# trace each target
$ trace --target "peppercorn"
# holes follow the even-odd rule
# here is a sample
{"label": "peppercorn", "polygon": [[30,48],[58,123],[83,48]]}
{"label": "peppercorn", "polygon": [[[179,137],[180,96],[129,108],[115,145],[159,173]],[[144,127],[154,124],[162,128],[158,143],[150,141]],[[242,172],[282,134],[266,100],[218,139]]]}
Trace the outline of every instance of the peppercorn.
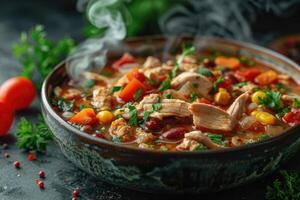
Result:
{"label": "peppercorn", "polygon": [[73,197],[78,197],[80,194],[80,190],[81,189],[77,188],[73,191]]}
{"label": "peppercorn", "polygon": [[38,175],[39,175],[40,178],[44,179],[45,177],[45,172],[43,171],[39,171]]}
{"label": "peppercorn", "polygon": [[19,161],[14,161],[14,163],[13,163],[16,169],[17,167],[18,169],[22,166],[21,165]]}
{"label": "peppercorn", "polygon": [[42,189],[44,189],[44,182],[42,181],[38,181],[38,186]]}

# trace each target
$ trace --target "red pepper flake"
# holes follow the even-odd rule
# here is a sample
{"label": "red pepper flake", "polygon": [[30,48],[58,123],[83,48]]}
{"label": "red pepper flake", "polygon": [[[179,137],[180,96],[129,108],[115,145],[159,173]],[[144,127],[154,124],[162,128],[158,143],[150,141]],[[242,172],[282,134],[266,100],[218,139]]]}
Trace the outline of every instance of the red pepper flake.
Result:
{"label": "red pepper flake", "polygon": [[18,161],[14,161],[14,163],[13,163],[15,167],[15,168],[19,169],[21,166],[20,162]]}
{"label": "red pepper flake", "polygon": [[36,155],[33,153],[29,153],[27,158],[29,161],[33,161],[36,160]]}
{"label": "red pepper flake", "polygon": [[78,197],[80,194],[80,190],[81,189],[77,188],[73,191],[73,197]]}
{"label": "red pepper flake", "polygon": [[38,181],[38,183],[37,183],[40,188],[43,189],[44,189],[44,182],[42,181]]}
{"label": "red pepper flake", "polygon": [[44,179],[45,177],[45,172],[43,171],[39,171],[38,175],[39,175],[40,178]]}

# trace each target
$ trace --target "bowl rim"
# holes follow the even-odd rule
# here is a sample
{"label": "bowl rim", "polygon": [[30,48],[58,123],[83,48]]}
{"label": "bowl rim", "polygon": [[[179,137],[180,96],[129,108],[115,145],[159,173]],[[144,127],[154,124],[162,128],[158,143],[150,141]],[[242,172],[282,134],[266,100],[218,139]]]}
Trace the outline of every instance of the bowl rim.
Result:
{"label": "bowl rim", "polygon": [[[49,114],[62,126],[74,134],[81,137],[98,146],[97,144],[106,145],[110,147],[119,149],[121,151],[134,153],[139,154],[144,154],[166,156],[186,157],[190,157],[214,156],[219,155],[230,154],[234,152],[237,153],[243,151],[250,151],[258,147],[262,147],[266,145],[271,145],[281,141],[292,135],[297,133],[296,129],[300,127],[300,125],[292,127],[280,135],[266,140],[256,142],[249,144],[236,147],[226,148],[214,150],[205,151],[201,152],[193,151],[161,151],[149,149],[144,149],[122,144],[114,143],[110,141],[100,138],[95,137],[80,130],[71,125],[55,112],[52,108],[50,103],[47,97],[47,90],[50,83],[50,78],[59,70],[64,67],[66,60],[63,60],[51,71],[45,79],[42,86],[41,93],[41,105],[45,110]],[[194,39],[213,40],[217,42],[223,42],[228,43],[252,50],[263,52],[269,56],[275,57],[285,62],[292,66],[300,72],[300,66],[285,56],[278,53],[274,51],[258,45],[231,39],[225,39],[216,37],[208,36],[184,37],[183,38]],[[155,40],[165,40],[165,39],[174,36],[167,36],[155,35],[153,36],[139,37],[135,37],[129,38],[124,41],[126,43],[144,41],[148,39]]]}

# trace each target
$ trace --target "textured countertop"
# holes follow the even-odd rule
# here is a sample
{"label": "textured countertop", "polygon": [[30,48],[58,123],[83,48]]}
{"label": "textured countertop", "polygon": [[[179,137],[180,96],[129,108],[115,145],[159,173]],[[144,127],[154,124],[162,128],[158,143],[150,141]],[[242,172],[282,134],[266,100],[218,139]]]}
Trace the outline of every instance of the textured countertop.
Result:
{"label": "textured countertop", "polygon": [[[14,143],[14,136],[15,129],[20,117],[25,116],[32,121],[36,120],[39,114],[39,100],[37,99],[32,107],[25,111],[16,114],[15,124],[11,131],[11,136],[0,139],[0,143],[4,142],[9,144],[9,149],[5,150],[0,147],[0,200],[63,200],[72,199],[72,192],[74,188],[79,187],[81,191],[81,195],[79,199],[86,200],[109,199],[129,199],[149,200],[152,199],[204,199],[257,200],[264,199],[266,185],[270,183],[274,179],[275,175],[270,176],[262,180],[234,189],[219,193],[193,196],[173,196],[155,195],[132,191],[109,185],[98,180],[78,169],[63,156],[57,144],[51,142],[46,154],[42,155],[38,155],[38,161],[27,161],[27,153],[21,151],[17,149]],[[27,29],[37,23],[45,24],[46,30],[52,38],[60,38],[68,33],[74,37],[79,38],[82,22],[81,15],[70,11],[61,9],[64,5],[39,1],[26,1],[26,6],[23,1],[4,2],[6,3],[1,2],[0,11],[0,83],[12,76],[18,75],[20,71],[20,67],[12,57],[11,52],[11,45],[18,37],[20,32]],[[46,174],[45,185],[45,190],[40,190],[34,182],[39,170],[44,170]],[[284,165],[281,169],[300,169],[300,154]],[[20,160],[22,167],[18,170],[13,167],[13,160]],[[3,155],[6,151],[10,154],[10,158],[4,158]]]}

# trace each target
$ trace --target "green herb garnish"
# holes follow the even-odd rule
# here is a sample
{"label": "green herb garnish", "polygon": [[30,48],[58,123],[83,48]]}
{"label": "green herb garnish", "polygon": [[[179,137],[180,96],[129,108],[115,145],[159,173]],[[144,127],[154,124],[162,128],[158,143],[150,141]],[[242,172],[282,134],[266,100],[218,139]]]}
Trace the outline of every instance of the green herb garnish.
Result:
{"label": "green herb garnish", "polygon": [[115,86],[111,89],[111,93],[114,93],[119,91],[123,89],[123,86]]}
{"label": "green herb garnish", "polygon": [[291,171],[289,172],[285,170],[281,171],[280,172],[281,177],[277,179],[269,186],[267,186],[266,199],[269,200],[296,200],[300,199],[300,174],[297,172]]}
{"label": "green herb garnish", "polygon": [[143,91],[142,89],[138,89],[134,94],[133,96],[135,101],[139,101],[142,95]]}
{"label": "green herb garnish", "polygon": [[238,88],[245,86],[249,84],[249,82],[241,82],[233,85],[235,86],[233,87],[240,87]]}
{"label": "green herb garnish", "polygon": [[223,135],[221,134],[207,133],[207,135],[212,141],[212,142],[222,145],[223,143]]}
{"label": "green herb garnish", "polygon": [[293,107],[297,107],[296,108],[300,107],[300,101],[296,98],[294,98],[293,103]]}
{"label": "green herb garnish", "polygon": [[224,77],[222,76],[221,76],[213,83],[213,87],[211,92],[214,92],[218,91],[218,85],[222,83],[224,81]]}
{"label": "green herb garnish", "polygon": [[280,92],[276,91],[267,91],[266,93],[265,91],[266,97],[262,98],[260,98],[260,104],[261,104],[268,107],[273,110],[280,110],[282,106],[281,97],[281,96]]}
{"label": "green herb garnish", "polygon": [[138,114],[137,110],[134,105],[132,105],[132,104],[128,106],[129,112],[129,118],[128,125],[133,126],[138,126],[138,117],[137,113]]}
{"label": "green herb garnish", "polygon": [[208,150],[208,148],[202,144],[200,144],[192,151],[198,152],[202,152]]}
{"label": "green herb garnish", "polygon": [[68,101],[61,97],[59,97],[55,105],[62,111],[65,112],[71,111],[72,110],[74,106],[74,102],[72,101]]}
{"label": "green herb garnish", "polygon": [[54,67],[64,58],[71,52],[75,45],[73,39],[69,38],[65,38],[57,42],[54,41],[47,38],[43,26],[37,25],[31,29],[28,33],[23,32],[20,37],[19,42],[13,45],[13,54],[23,66],[22,71],[22,75],[28,78],[32,78],[34,70],[40,74],[42,78],[45,78]]}
{"label": "green herb garnish", "polygon": [[152,113],[157,111],[161,109],[162,105],[161,103],[156,103],[152,105],[152,110],[148,111],[145,111],[143,114],[143,118],[144,122],[148,121],[149,118]]}
{"label": "green herb garnish", "polygon": [[20,149],[24,149],[30,151],[36,151],[45,152],[48,141],[52,140],[52,134],[50,130],[49,130],[42,117],[41,118],[40,116],[38,124],[33,124],[29,122],[26,118],[21,118],[21,120],[18,125],[16,133],[17,135],[17,145]]}
{"label": "green herb garnish", "polygon": [[283,90],[287,92],[290,91],[290,88],[286,87],[285,85],[281,83],[278,83],[275,85],[278,90]]}
{"label": "green herb garnish", "polygon": [[159,89],[157,90],[160,92],[162,92],[170,88],[171,86],[171,82],[170,78],[168,78],[162,82]]}
{"label": "green herb garnish", "polygon": [[112,138],[112,140],[113,142],[118,144],[121,143],[121,138],[118,136],[116,136]]}
{"label": "green herb garnish", "polygon": [[256,62],[255,61],[244,56],[241,56],[240,58],[239,56],[239,60],[241,64],[245,65],[252,66],[256,65]]}
{"label": "green herb garnish", "polygon": [[267,134],[264,134],[260,135],[259,139],[260,141],[270,139],[271,137],[271,136]]}
{"label": "green herb garnish", "polygon": [[203,66],[200,66],[198,70],[199,75],[200,74],[209,77],[207,76],[212,76],[213,75],[212,71],[208,69]]}
{"label": "green herb garnish", "polygon": [[286,107],[282,109],[276,114],[280,117],[284,117],[283,116],[292,110],[291,109],[290,107]]}
{"label": "green herb garnish", "polygon": [[167,94],[164,96],[168,99],[172,99],[173,98],[172,94]]}
{"label": "green herb garnish", "polygon": [[191,92],[190,95],[189,99],[191,103],[192,102],[193,102],[198,99],[198,94],[194,92]]}

